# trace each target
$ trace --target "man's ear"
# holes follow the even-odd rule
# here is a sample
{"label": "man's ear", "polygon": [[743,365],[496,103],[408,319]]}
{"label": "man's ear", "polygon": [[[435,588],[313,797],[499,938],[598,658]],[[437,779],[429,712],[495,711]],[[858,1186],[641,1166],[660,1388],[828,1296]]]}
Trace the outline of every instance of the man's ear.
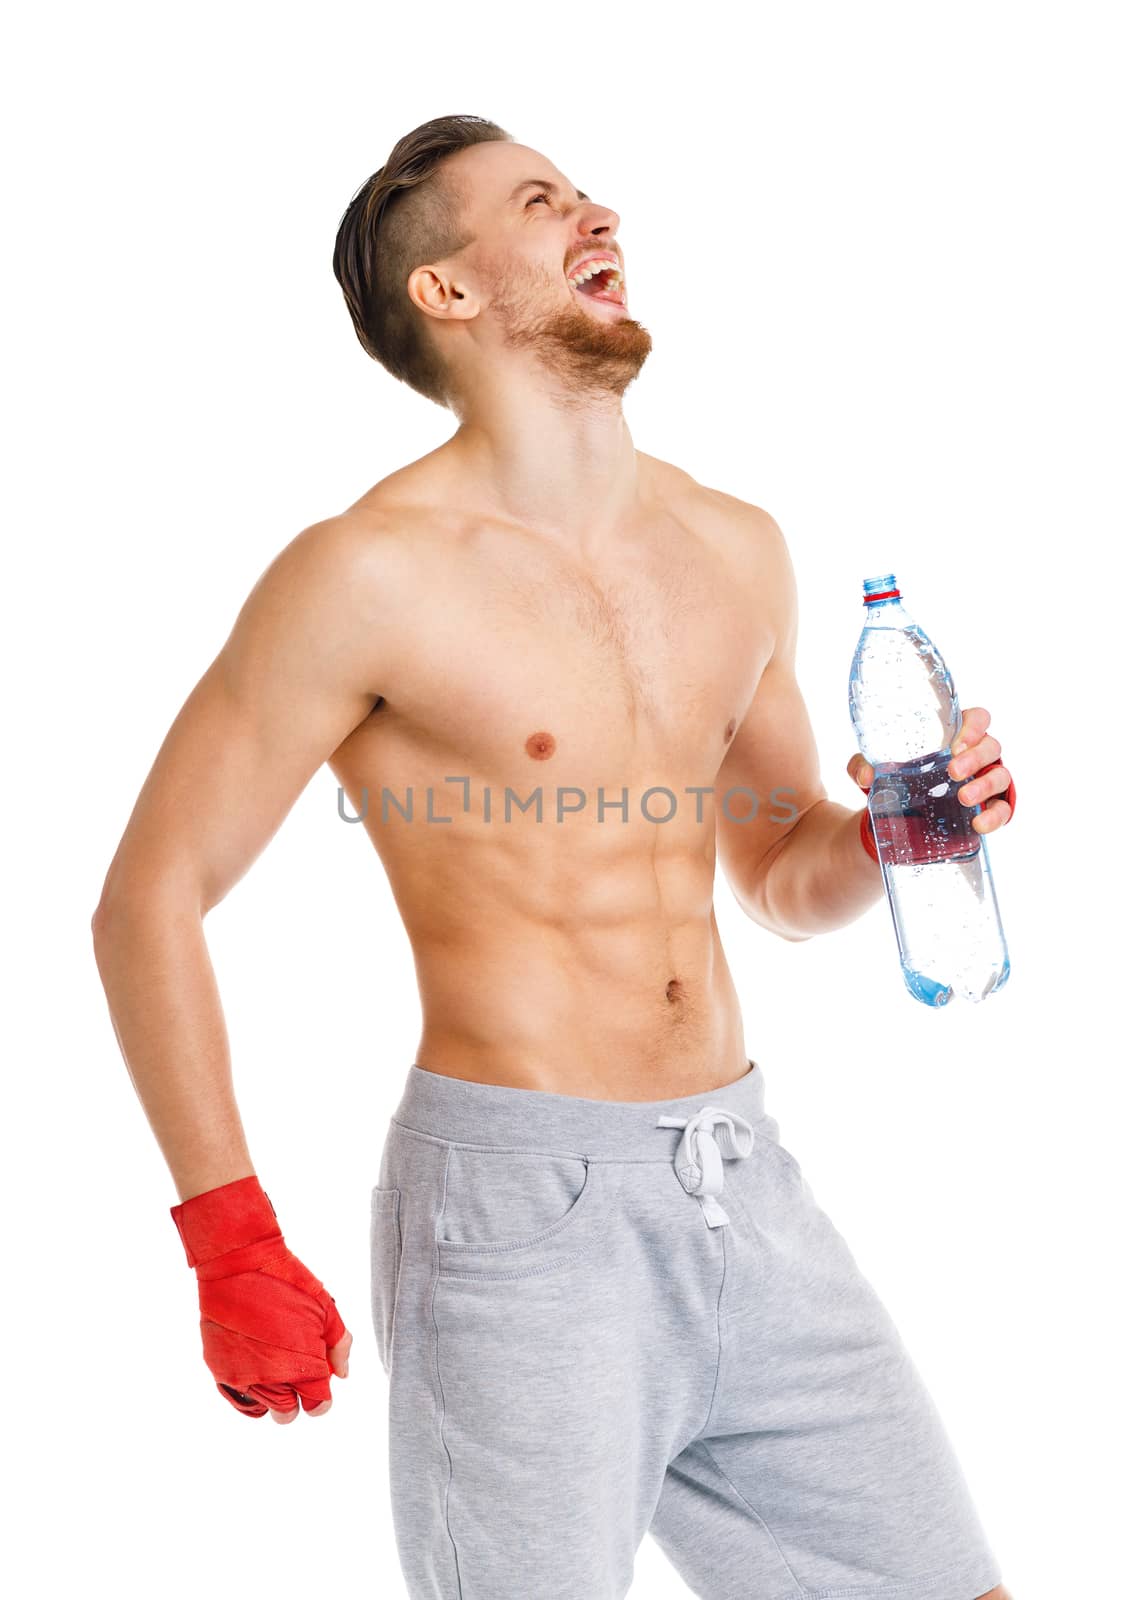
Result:
{"label": "man's ear", "polygon": [[428,265],[414,268],[407,281],[407,291],[414,304],[427,315],[450,320],[467,320],[479,314],[482,305],[476,293],[462,282],[456,282],[452,276],[440,268]]}

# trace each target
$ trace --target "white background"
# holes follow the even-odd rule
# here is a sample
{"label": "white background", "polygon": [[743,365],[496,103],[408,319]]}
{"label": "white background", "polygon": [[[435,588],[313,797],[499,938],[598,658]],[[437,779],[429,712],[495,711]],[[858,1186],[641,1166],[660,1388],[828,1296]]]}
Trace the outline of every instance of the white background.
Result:
{"label": "white background", "polygon": [[[322,768],[255,869],[207,921],[253,1158],[294,1249],[330,1287],[357,1342],[327,1417],[249,1424],[219,1398],[199,1353],[194,1282],[167,1210],[177,1197],[118,1053],[91,951],[89,920],[136,794],[176,711],[225,638],[246,593],[283,543],[450,435],[454,420],[387,376],[358,345],[329,263],[341,211],[401,135],[436,114],[488,115],[620,214],[634,312],[652,332],[655,350],[624,402],[635,445],[773,513],[788,538],[801,589],[800,674],[831,798],[856,807],[846,686],[866,575],[895,571],[909,609],[945,654],[964,706],[985,705],[1019,789],[1016,821],[988,846],[1014,969],[1008,988],[982,1005],[929,1012],[904,991],[885,903],[840,932],[793,946],[750,924],[718,881],[721,930],[781,1133],[892,1313],[946,1421],[1016,1600],[1117,1592],[1123,1581],[1123,1122],[1119,820],[1125,321],[1123,56],[1110,5],[838,4],[713,8],[456,6],[42,6],[15,23],[5,71],[5,626],[9,1102],[3,1167],[9,1451],[17,1457],[16,1545],[25,1595],[200,1596],[402,1595],[387,1501],[385,1393],[368,1315],[368,1194],[420,1026],[412,962],[380,865],[360,830],[337,821],[335,779]],[[631,1594],[661,1600],[688,1592],[648,1538]]]}

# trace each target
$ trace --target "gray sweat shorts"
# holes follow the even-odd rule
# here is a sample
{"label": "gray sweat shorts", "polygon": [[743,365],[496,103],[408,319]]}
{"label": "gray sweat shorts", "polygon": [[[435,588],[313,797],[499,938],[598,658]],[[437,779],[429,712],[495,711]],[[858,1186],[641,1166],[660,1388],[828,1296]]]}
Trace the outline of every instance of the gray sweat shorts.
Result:
{"label": "gray sweat shorts", "polygon": [[631,1586],[635,1553],[647,1531],[701,1600],[975,1600],[1002,1580],[943,1424],[887,1313],[764,1111],[763,1067],[752,1061],[738,1081],[703,1094],[655,1102],[602,1101],[460,1080],[413,1066],[389,1124],[371,1205],[372,1311],[378,1350],[388,1378],[389,1485],[398,1558],[411,1600],[621,1600]]}

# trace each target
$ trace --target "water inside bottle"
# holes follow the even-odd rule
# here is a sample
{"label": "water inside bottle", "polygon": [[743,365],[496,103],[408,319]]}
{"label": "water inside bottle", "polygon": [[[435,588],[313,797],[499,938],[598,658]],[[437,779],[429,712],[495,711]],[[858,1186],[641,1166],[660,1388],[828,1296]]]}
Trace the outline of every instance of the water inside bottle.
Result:
{"label": "water inside bottle", "polygon": [[976,811],[958,800],[959,782],[946,775],[951,751],[945,749],[919,762],[888,763],[877,766],[870,794],[870,807],[875,837],[884,859],[899,864],[922,864],[940,860],[963,859],[974,856],[980,847],[980,835],[970,826]]}
{"label": "water inside bottle", "polygon": [[864,581],[870,605],[851,669],[850,707],[859,745],[874,770],[869,809],[906,984],[914,997],[931,1006],[945,1005],[955,995],[976,1002],[1002,987],[1011,971],[987,851],[972,823],[983,807],[963,805],[957,793],[964,782],[948,776],[951,746],[962,721],[954,685],[938,649],[908,614],[892,574]]}

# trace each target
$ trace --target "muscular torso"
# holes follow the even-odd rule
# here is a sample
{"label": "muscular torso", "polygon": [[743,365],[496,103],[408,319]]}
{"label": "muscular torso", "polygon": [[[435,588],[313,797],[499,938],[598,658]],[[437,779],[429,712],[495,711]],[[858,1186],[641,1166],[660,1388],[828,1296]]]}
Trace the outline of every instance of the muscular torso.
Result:
{"label": "muscular torso", "polygon": [[382,697],[328,763],[381,857],[414,953],[424,1018],[417,1063],[456,1077],[594,1098],[648,1100],[706,1091],[740,1077],[748,1062],[737,998],[719,939],[713,907],[716,796],[691,791],[711,788],[773,648],[774,592],[769,562],[727,501],[674,468],[639,454],[644,516],[586,552],[467,508],[428,458],[379,485],[351,513],[393,521],[404,559],[392,664],[372,689]]}

